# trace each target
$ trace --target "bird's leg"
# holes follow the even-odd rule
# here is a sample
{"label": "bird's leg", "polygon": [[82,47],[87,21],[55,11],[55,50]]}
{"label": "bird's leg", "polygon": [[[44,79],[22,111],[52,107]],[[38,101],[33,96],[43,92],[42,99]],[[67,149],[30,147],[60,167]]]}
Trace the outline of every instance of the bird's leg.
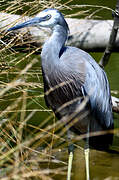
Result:
{"label": "bird's leg", "polygon": [[70,130],[67,130],[68,144],[68,151],[69,155],[68,164],[68,169],[67,176],[67,180],[71,180],[71,174],[72,166],[73,156],[74,150],[74,146],[71,140],[71,136],[70,132],[71,134]]}
{"label": "bird's leg", "polygon": [[89,169],[89,137],[90,127],[88,126],[90,126],[88,122],[87,134],[86,137],[86,141],[84,149],[85,158],[86,172],[86,180],[90,180]]}

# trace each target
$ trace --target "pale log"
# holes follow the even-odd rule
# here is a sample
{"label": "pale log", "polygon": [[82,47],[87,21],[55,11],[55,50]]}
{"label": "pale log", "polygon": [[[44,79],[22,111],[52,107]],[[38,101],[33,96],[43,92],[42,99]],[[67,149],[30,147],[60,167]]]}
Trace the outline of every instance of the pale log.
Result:
{"label": "pale log", "polygon": [[[113,21],[111,20],[94,20],[80,19],[70,18],[66,18],[68,24],[70,29],[70,33],[69,38],[67,42],[68,45],[71,45],[89,51],[104,51],[109,40],[111,29],[112,31]],[[1,32],[2,34],[3,30],[7,30],[10,27],[18,23],[23,22],[29,19],[29,17],[24,17],[17,15],[13,15],[4,13],[0,13],[0,26]],[[50,34],[49,33],[51,32],[41,29],[40,31],[36,28],[25,28],[15,32],[18,33],[16,32],[24,33],[28,33],[28,38],[31,34],[30,40],[31,39],[37,43],[41,43],[41,44],[48,38]],[[117,38],[115,45],[113,49],[113,51],[119,51],[119,32]]]}

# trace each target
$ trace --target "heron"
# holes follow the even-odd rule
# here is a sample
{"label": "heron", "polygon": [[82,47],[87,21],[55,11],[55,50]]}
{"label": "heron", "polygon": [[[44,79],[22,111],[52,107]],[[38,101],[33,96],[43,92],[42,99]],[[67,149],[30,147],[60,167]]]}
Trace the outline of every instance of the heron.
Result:
{"label": "heron", "polygon": [[[77,119],[67,130],[68,132],[73,131],[79,135],[82,134],[87,134],[86,138],[85,138],[89,145],[90,146],[96,149],[102,150],[108,149],[112,142],[113,138],[113,134],[109,134],[108,131],[114,128],[114,125],[112,111],[112,104],[109,83],[105,72],[91,56],[86,52],[78,48],[70,46],[65,45],[68,38],[69,32],[69,27],[63,15],[58,9],[49,8],[44,10],[39,13],[33,18],[23,23],[17,25],[7,30],[10,31],[15,30],[26,27],[35,26],[38,28],[51,28],[52,34],[48,40],[44,43],[41,54],[41,61],[42,71],[44,86],[44,96],[46,105],[52,109],[58,119],[61,120],[64,116],[66,120],[66,127],[70,123],[75,119]],[[71,177],[71,161],[73,154],[74,149],[72,145],[73,144],[69,144],[69,162],[67,179],[69,180]],[[90,138],[89,132],[100,132],[105,130],[107,133],[96,136],[91,136]],[[87,179],[88,180],[90,179],[88,168],[87,170],[88,165],[86,165]],[[85,101],[81,109],[78,107]],[[87,159],[87,164],[89,163]],[[70,119],[70,122],[67,120]],[[80,111],[77,110],[80,109]]]}

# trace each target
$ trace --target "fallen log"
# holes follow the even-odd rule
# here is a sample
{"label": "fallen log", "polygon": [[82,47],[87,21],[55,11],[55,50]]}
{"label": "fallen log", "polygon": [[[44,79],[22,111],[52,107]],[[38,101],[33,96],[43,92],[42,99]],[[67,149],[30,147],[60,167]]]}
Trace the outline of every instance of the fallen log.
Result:
{"label": "fallen log", "polygon": [[[87,51],[104,51],[108,43],[111,30],[113,25],[113,21],[111,20],[94,20],[80,19],[70,18],[66,18],[68,24],[70,29],[70,34],[68,39],[67,44],[70,45],[77,47],[78,47]],[[40,32],[37,28],[33,27],[29,27],[31,28],[27,28],[15,31],[16,35],[19,32],[23,34],[27,34],[27,39],[30,40],[34,41],[35,43],[42,44],[50,35],[50,31],[45,29],[40,29]],[[29,17],[23,17],[18,15],[14,15],[5,13],[0,13],[0,24],[1,34],[10,27],[18,23],[23,22],[29,19]],[[118,32],[117,39],[114,46],[113,51],[118,52],[119,52],[119,34]]]}

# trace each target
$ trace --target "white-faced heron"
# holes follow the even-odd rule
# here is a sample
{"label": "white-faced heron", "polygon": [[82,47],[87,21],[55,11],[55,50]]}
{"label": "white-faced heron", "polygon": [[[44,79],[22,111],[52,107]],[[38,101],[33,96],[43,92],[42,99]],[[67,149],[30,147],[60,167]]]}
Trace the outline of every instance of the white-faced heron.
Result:
{"label": "white-faced heron", "polygon": [[[66,126],[70,126],[70,129],[78,134],[83,134],[87,133],[86,139],[90,146],[100,150],[107,149],[112,142],[113,134],[106,133],[102,135],[90,137],[89,132],[99,132],[103,131],[107,132],[108,130],[113,129],[113,125],[112,106],[109,83],[108,82],[107,77],[104,71],[95,61],[89,54],[82,50],[74,47],[68,46],[64,46],[67,39],[69,30],[68,25],[62,14],[58,10],[54,9],[46,9],[41,12],[34,18],[26,22],[17,25],[9,29],[8,31],[19,29],[24,27],[33,26],[50,28],[52,30],[52,34],[48,41],[46,41],[42,49],[41,57],[42,63],[42,70],[44,86],[45,98],[46,106],[51,107],[55,114],[58,119],[66,118]],[[70,157],[69,158],[69,170],[68,174],[67,179],[70,179],[70,173],[71,165],[70,158],[72,159],[73,153],[73,147],[70,143],[69,148]],[[87,179],[89,179],[88,160],[86,163]],[[88,148],[85,148],[86,153]],[[72,125],[68,125],[72,123]]]}

